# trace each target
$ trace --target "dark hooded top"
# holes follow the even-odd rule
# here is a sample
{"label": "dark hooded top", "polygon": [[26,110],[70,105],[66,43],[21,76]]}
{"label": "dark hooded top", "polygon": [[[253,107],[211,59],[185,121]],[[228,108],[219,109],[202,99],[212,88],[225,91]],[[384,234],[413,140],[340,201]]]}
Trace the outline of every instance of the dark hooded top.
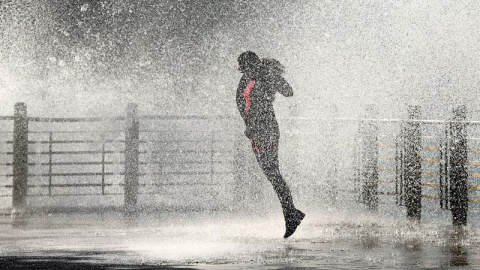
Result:
{"label": "dark hooded top", "polygon": [[250,134],[252,139],[260,142],[269,141],[273,139],[279,140],[279,127],[274,113],[273,102],[277,91],[284,96],[289,97],[293,95],[293,89],[283,77],[277,72],[262,67],[258,75],[254,77],[255,83],[250,92],[250,106],[248,114],[245,112],[246,102],[244,95],[244,91],[250,81],[250,79],[243,75],[239,83],[236,96],[237,107],[245,123],[247,130]]}

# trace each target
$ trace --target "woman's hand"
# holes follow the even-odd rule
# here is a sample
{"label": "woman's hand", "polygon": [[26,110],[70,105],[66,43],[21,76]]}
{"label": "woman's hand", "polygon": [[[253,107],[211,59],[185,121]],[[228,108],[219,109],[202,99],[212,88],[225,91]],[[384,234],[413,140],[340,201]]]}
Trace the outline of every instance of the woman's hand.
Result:
{"label": "woman's hand", "polygon": [[254,129],[252,128],[247,127],[244,133],[246,137],[250,139],[252,138],[254,133]]}

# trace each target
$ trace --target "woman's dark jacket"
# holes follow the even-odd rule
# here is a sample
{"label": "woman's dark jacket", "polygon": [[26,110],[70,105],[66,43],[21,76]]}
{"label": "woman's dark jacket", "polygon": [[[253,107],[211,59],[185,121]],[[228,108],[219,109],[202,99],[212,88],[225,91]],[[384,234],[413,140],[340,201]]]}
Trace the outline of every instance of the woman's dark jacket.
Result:
{"label": "woman's dark jacket", "polygon": [[284,96],[289,97],[293,95],[293,89],[281,75],[269,73],[266,71],[261,71],[255,78],[255,83],[253,88],[250,92],[250,108],[247,116],[245,111],[246,103],[244,96],[244,90],[249,82],[251,80],[244,75],[243,75],[239,83],[236,96],[237,107],[246,125],[246,136],[258,142],[268,142],[274,140],[278,140],[279,136],[279,128],[275,116],[273,105],[276,92],[280,92]]}

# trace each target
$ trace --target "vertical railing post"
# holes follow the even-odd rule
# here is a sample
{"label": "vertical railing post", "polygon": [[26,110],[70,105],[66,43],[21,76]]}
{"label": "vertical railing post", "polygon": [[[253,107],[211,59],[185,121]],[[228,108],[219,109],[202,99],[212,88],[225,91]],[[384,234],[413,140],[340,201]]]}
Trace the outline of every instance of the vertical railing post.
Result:
{"label": "vertical railing post", "polygon": [[450,124],[450,158],[449,162],[450,164],[449,168],[450,190],[450,207],[452,214],[453,225],[467,225],[468,199],[468,193],[467,180],[468,176],[467,169],[467,139],[466,122],[465,124],[467,110],[465,106],[459,106],[453,110],[453,120]]}
{"label": "vertical railing post", "polygon": [[234,136],[233,171],[234,175],[233,200],[233,206],[235,210],[239,210],[244,202],[245,195],[246,181],[245,176],[247,172],[245,149],[243,149],[242,145],[244,140],[246,140],[243,131],[244,131],[243,126],[237,125]]}
{"label": "vertical railing post", "polygon": [[106,142],[105,133],[102,133],[101,136],[101,144],[102,152],[101,165],[102,183],[101,181],[102,189],[102,195],[105,195],[105,160]]}
{"label": "vertical railing post", "polygon": [[420,106],[408,106],[408,119],[405,124],[403,132],[404,148],[404,179],[405,205],[407,209],[407,217],[416,220],[420,220],[421,216],[421,159],[421,155],[420,155],[422,147],[421,142],[421,137],[420,122],[418,121],[420,118]]}
{"label": "vertical railing post", "polygon": [[326,136],[326,143],[329,150],[328,154],[329,156],[329,161],[328,165],[326,169],[327,179],[325,180],[328,184],[328,189],[327,189],[329,200],[332,204],[336,203],[338,195],[338,176],[339,164],[341,159],[338,144],[338,136],[339,136],[337,123],[338,113],[338,108],[334,103],[329,107],[330,111],[330,121],[324,121],[326,126],[322,127],[325,128],[323,135]]}
{"label": "vertical railing post", "polygon": [[401,123],[399,133],[396,138],[395,147],[395,173],[396,171],[395,180],[395,184],[396,204],[400,205],[404,205],[404,152],[404,133],[403,135],[404,127],[404,123]]}
{"label": "vertical railing post", "polygon": [[215,168],[215,133],[216,133],[214,128],[212,126],[210,141],[210,180],[212,184],[214,180]]}
{"label": "vertical railing post", "polygon": [[439,199],[440,207],[443,209],[447,208],[446,207],[445,200],[445,189],[447,177],[444,173],[444,169],[446,165],[446,150],[444,147],[444,141],[440,139],[439,144],[439,161],[440,159],[439,166]]}
{"label": "vertical railing post", "polygon": [[53,152],[53,132],[50,132],[49,135],[49,150],[48,154],[49,158],[49,167],[48,180],[49,180],[48,184],[48,188],[49,192],[48,193],[50,197],[52,194],[52,176],[53,170],[52,172]]}
{"label": "vertical railing post", "polygon": [[124,200],[124,205],[126,213],[131,213],[137,211],[137,200],[139,180],[139,123],[137,109],[137,105],[130,102],[127,106],[125,125],[125,167]]}
{"label": "vertical railing post", "polygon": [[362,197],[369,209],[376,210],[378,205],[378,154],[379,150],[378,139],[378,122],[374,119],[377,117],[378,111],[376,107],[371,105],[366,108],[366,120],[361,123],[362,127],[361,126],[362,146],[362,173]]}
{"label": "vertical railing post", "polygon": [[12,214],[21,213],[25,210],[26,204],[28,172],[28,129],[27,106],[23,103],[15,103],[14,122],[13,147],[13,185],[12,208]]}
{"label": "vertical railing post", "polygon": [[441,205],[443,209],[450,209],[450,173],[449,175],[450,167],[450,136],[451,138],[450,131],[450,127],[449,123],[446,123],[444,127],[445,136],[442,145],[443,153],[443,157],[442,164],[443,166],[441,175],[444,177],[443,182],[443,186],[441,186],[442,191],[443,195],[443,201],[442,205]]}

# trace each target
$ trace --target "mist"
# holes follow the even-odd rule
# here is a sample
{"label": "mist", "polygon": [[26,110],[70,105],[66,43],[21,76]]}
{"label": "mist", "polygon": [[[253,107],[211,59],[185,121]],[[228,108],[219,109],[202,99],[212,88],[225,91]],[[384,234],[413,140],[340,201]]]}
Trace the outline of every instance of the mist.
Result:
{"label": "mist", "polygon": [[[480,54],[480,1],[389,0],[381,1],[365,0],[138,0],[0,0],[0,117],[2,124],[0,131],[0,212],[2,264],[29,263],[40,266],[57,255],[60,262],[79,264],[88,261],[102,268],[108,262],[160,266],[228,267],[232,269],[284,267],[359,268],[437,267],[470,266],[475,269],[479,261],[480,127],[479,72]],[[252,142],[244,136],[244,123],[238,112],[235,96],[241,74],[237,68],[237,57],[247,50],[256,52],[260,58],[277,58],[286,68],[285,78],[293,87],[294,97],[277,96],[274,105],[280,128],[279,167],[298,208],[308,214],[293,238],[281,239],[284,229],[280,203],[251,150]],[[454,198],[450,184],[454,159],[464,162],[465,190],[470,199],[469,224],[457,229],[446,202]],[[405,217],[406,166],[413,160],[421,165],[421,183],[422,221]],[[420,105],[420,124],[406,126],[407,106]],[[423,121],[428,119],[447,120],[453,117],[452,109],[466,104],[468,128],[463,127],[463,107],[457,111],[457,122]],[[12,118],[17,101],[27,104],[28,114]],[[419,156],[404,157],[416,145]],[[363,121],[365,116],[379,121]],[[64,258],[80,258],[77,263]],[[374,190],[374,196],[365,195]]]}
{"label": "mist", "polygon": [[465,104],[473,110],[480,104],[475,92],[478,86],[479,32],[480,4],[474,1],[294,1],[23,1],[1,1],[0,6],[0,92],[3,98],[2,115],[11,114],[15,102],[23,101],[28,104],[30,114],[50,116],[74,116],[116,114],[129,102],[136,102],[145,113],[168,114],[235,114],[234,94],[240,75],[236,69],[236,59],[242,51],[253,50],[261,57],[276,58],[287,67],[286,77],[294,87],[295,98],[287,100],[278,98],[276,102],[278,116],[323,117],[325,106],[337,106],[340,116],[360,117],[364,105],[375,104],[379,107],[381,117],[401,117],[407,104],[423,105],[426,117],[437,118],[455,104]]}

